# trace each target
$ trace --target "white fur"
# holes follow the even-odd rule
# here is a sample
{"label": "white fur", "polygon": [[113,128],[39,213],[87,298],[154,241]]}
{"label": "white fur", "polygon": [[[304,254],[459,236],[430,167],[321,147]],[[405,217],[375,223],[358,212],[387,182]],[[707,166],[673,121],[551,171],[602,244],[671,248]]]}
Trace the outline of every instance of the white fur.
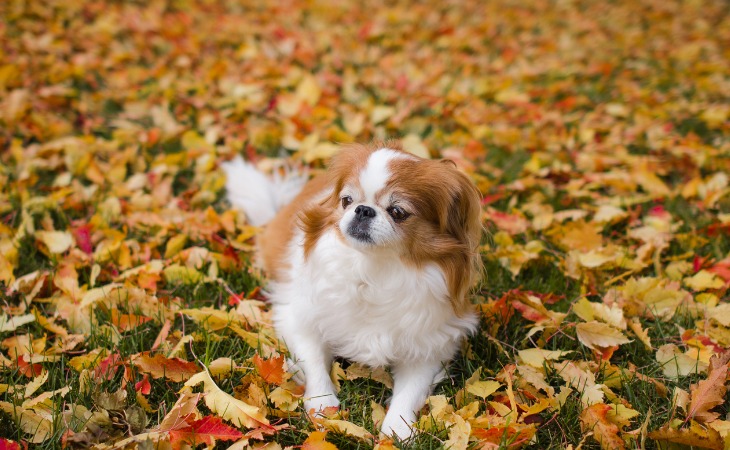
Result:
{"label": "white fur", "polygon": [[261,172],[253,165],[245,161],[238,156],[232,160],[221,165],[226,175],[226,186],[227,198],[233,206],[242,210],[246,215],[250,223],[255,226],[261,226],[273,219],[279,209],[291,202],[302,189],[308,178],[306,172],[298,172],[285,167],[285,172],[283,176],[276,170],[271,178]]}
{"label": "white fur", "polygon": [[385,435],[395,433],[404,440],[412,434],[411,426],[430,392],[431,385],[445,363],[452,358],[462,337],[476,328],[477,318],[472,315],[462,318],[456,316],[450,303],[443,273],[434,263],[419,270],[404,265],[395,252],[359,252],[341,241],[333,229],[323,235],[308,258],[304,260],[301,232],[290,249],[290,273],[286,281],[271,285],[271,292],[275,326],[294,356],[306,379],[305,409],[318,411],[325,407],[338,405],[335,389],[329,377],[329,369],[333,356],[337,355],[372,366],[392,366],[395,382],[393,399],[382,428]]}
{"label": "white fur", "polygon": [[[336,392],[329,373],[333,356],[340,356],[372,366],[391,366],[394,377],[394,389],[391,404],[381,428],[384,434],[406,439],[413,434],[412,425],[445,363],[453,357],[462,338],[475,329],[478,321],[476,315],[457,317],[450,302],[445,276],[437,264],[426,264],[420,269],[404,264],[401,259],[397,232],[387,218],[386,205],[376,203],[375,196],[386,184],[391,175],[387,167],[392,157],[404,157],[394,151],[385,149],[373,153],[360,178],[360,186],[349,186],[346,191],[355,200],[343,217],[340,227],[349,223],[356,205],[365,202],[375,208],[383,223],[374,223],[370,231],[379,241],[373,248],[361,248],[354,239],[342,240],[335,229],[328,230],[321,236],[305,260],[303,246],[303,231],[297,230],[288,250],[286,275],[269,286],[275,327],[287,345],[295,361],[294,367],[302,371],[305,378],[305,409],[317,412],[329,406],[339,406]],[[234,179],[234,187],[239,187],[238,180]]]}
{"label": "white fur", "polygon": [[385,187],[391,175],[388,165],[392,160],[396,159],[407,158],[409,155],[389,149],[385,148],[376,151],[371,154],[369,158],[366,166],[360,174],[359,179],[366,201],[374,202],[376,194]]}

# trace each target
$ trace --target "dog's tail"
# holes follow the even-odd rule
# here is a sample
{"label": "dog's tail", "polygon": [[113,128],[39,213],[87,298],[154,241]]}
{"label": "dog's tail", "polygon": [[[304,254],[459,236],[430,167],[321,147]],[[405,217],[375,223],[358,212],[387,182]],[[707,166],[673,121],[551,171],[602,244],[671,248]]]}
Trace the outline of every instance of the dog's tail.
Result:
{"label": "dog's tail", "polygon": [[272,176],[268,176],[260,171],[252,164],[245,161],[239,156],[228,162],[224,162],[221,166],[226,175],[226,195],[231,205],[243,211],[252,225],[261,226],[273,219],[279,209],[291,202],[302,189],[308,178],[307,170],[298,170],[288,167],[284,167],[283,174],[275,170]]}

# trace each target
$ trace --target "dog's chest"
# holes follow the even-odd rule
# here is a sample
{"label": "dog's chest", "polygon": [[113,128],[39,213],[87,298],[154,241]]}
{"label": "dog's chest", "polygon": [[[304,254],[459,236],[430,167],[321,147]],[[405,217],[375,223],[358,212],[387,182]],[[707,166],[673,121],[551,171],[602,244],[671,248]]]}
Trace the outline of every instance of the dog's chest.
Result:
{"label": "dog's chest", "polygon": [[386,255],[366,255],[345,246],[334,236],[325,236],[306,263],[311,317],[320,334],[338,355],[375,366],[388,364],[395,360],[423,358],[422,352],[428,351],[434,345],[445,345],[450,338],[448,323],[454,316],[448,297],[447,289],[442,272],[434,265],[418,269],[404,265],[397,257]]}

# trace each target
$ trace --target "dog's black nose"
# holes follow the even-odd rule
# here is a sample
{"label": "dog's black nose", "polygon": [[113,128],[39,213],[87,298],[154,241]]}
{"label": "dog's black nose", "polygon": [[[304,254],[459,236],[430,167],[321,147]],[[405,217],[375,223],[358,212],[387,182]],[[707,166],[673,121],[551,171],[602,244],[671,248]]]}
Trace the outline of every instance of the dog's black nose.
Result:
{"label": "dog's black nose", "polygon": [[372,208],[368,206],[362,205],[358,205],[355,210],[356,217],[361,220],[365,218],[370,218],[375,217],[376,213],[376,211]]}

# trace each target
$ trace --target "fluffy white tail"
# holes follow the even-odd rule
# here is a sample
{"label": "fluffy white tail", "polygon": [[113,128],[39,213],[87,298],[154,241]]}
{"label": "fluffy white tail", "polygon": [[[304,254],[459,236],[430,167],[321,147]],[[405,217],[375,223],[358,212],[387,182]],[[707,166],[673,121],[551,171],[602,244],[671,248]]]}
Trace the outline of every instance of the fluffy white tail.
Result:
{"label": "fluffy white tail", "polygon": [[227,177],[226,183],[227,197],[231,204],[245,213],[250,223],[255,226],[261,226],[273,219],[279,209],[291,202],[302,189],[308,178],[306,171],[297,171],[286,167],[283,176],[276,170],[272,176],[268,176],[261,172],[253,165],[245,161],[240,156],[221,165]]}

